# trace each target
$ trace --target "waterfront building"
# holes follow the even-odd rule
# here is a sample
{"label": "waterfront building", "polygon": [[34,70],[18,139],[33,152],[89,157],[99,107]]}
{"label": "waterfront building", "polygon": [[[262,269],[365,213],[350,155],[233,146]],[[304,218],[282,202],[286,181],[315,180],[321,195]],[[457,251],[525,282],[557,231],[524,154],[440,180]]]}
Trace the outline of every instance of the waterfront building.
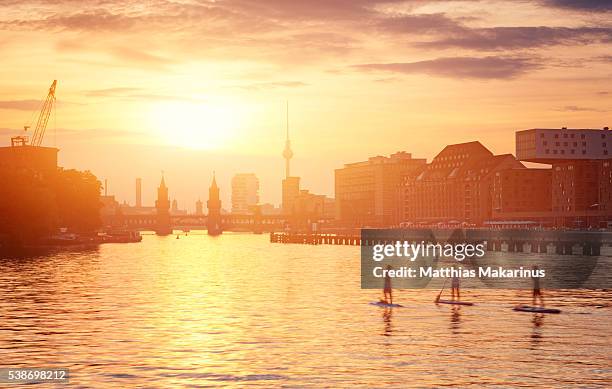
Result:
{"label": "waterfront building", "polygon": [[277,208],[274,204],[268,203],[264,203],[259,206],[260,212],[261,210],[262,215],[280,215],[282,212],[282,208]]}
{"label": "waterfront building", "polygon": [[564,161],[587,160],[602,160],[612,158],[612,133],[607,126],[602,129],[569,129],[564,127],[559,129],[529,129],[516,132],[516,155],[519,160],[530,162],[552,164]]}
{"label": "waterfront building", "polygon": [[242,173],[240,174],[236,174],[232,179],[232,192],[231,196],[232,204],[231,212],[237,214],[245,214],[253,212],[253,207],[259,203],[259,181],[257,177],[254,173]]}
{"label": "waterfront building", "polygon": [[496,221],[528,221],[547,226],[551,225],[550,214],[552,210],[552,169],[548,168],[514,168],[496,172],[493,184],[493,200],[492,219]]}
{"label": "waterfront building", "polygon": [[52,174],[56,172],[58,167],[57,158],[59,149],[51,147],[47,147],[24,145],[18,145],[16,146],[0,147],[0,170],[4,169],[19,170],[28,170],[42,174]]}
{"label": "waterfront building", "polygon": [[496,173],[506,169],[526,168],[510,154],[495,155],[479,142],[475,141],[460,144],[448,145],[415,177],[405,178],[403,190],[403,222],[432,224],[433,223],[481,225],[485,221],[492,217],[493,203],[493,184]]}
{"label": "waterfront building", "polygon": [[414,159],[410,153],[398,152],[387,157],[383,156],[370,157],[367,161],[346,164],[341,168],[335,170],[335,198],[336,218],[339,225],[350,227],[378,227],[398,225],[401,220],[400,212],[401,208],[401,186],[403,178],[411,173],[415,173],[423,169],[426,164],[426,159]]}
{"label": "waterfront building", "polygon": [[548,164],[552,166],[552,187],[551,191],[552,211],[551,218],[555,226],[576,228],[597,227],[606,227],[612,223],[612,209],[610,195],[611,180],[609,174],[609,167],[612,160],[611,149],[612,133],[607,126],[602,129],[569,129],[564,127],[559,129],[531,129],[516,132],[516,149],[518,158],[525,161]]}

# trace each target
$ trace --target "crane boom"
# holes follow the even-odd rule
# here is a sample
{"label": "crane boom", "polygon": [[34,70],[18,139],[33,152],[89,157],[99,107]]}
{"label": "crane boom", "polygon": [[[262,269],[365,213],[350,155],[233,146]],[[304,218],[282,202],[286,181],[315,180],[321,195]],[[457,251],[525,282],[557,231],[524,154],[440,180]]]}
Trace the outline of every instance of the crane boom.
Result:
{"label": "crane boom", "polygon": [[51,114],[52,109],[55,102],[55,91],[57,83],[57,80],[54,80],[50,88],[47,96],[41,109],[40,113],[30,144],[33,146],[40,146],[42,142],[46,129],[49,118]]}

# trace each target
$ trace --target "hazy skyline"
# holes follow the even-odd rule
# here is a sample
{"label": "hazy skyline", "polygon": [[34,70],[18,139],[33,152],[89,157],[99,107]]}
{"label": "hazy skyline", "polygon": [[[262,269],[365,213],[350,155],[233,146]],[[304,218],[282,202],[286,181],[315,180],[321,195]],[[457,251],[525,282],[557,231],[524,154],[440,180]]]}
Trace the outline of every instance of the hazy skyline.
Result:
{"label": "hazy skyline", "polygon": [[284,167],[282,156],[285,124],[284,101],[289,100],[293,152],[292,173],[301,176],[306,188],[333,196],[333,169],[371,156],[404,150],[416,157],[430,159],[447,144],[479,140],[495,153],[514,152],[514,130],[538,127],[603,127],[609,123],[612,98],[612,5],[606,2],[559,0],[521,1],[401,1],[333,0],[308,2],[231,0],[223,1],[150,1],[146,5],[114,0],[78,1],[25,0],[0,3],[0,49],[3,54],[0,76],[0,145],[5,145],[30,118],[53,79],[58,79],[56,119],[51,120],[44,145],[58,144],[61,166],[90,170],[102,180],[109,178],[109,192],[134,203],[134,178],[143,177],[143,203],[151,204],[163,169],[173,198],[192,210],[198,197],[205,201],[213,169],[217,172],[224,208],[229,208],[230,180],[234,173],[255,172],[261,180],[261,201],[278,203]]}

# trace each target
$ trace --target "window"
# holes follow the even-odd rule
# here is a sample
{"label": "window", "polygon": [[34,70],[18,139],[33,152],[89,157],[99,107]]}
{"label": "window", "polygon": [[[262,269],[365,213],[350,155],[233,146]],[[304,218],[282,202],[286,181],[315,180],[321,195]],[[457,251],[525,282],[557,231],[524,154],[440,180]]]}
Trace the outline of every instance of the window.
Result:
{"label": "window", "polygon": [[555,144],[556,146],[560,146],[560,142],[556,142]]}
{"label": "window", "polygon": [[549,154],[550,152],[549,148],[548,150],[547,148],[545,151],[546,154]]}
{"label": "window", "polygon": [[566,133],[562,135],[564,136],[562,137],[567,138],[568,136],[568,134]]}
{"label": "window", "polygon": [[561,154],[565,154],[565,150],[561,150]]}
{"label": "window", "polygon": [[560,135],[556,134],[554,136],[556,139],[560,137],[558,136]]}
{"label": "window", "polygon": [[604,139],[605,139],[606,135],[607,134],[601,134],[601,138]]}
{"label": "window", "polygon": [[602,142],[602,147],[607,147],[607,146],[606,142]]}
{"label": "window", "polygon": [[606,148],[604,151],[604,155],[608,155],[608,151]]}
{"label": "window", "polygon": [[543,141],[543,145],[546,146],[547,145],[547,141]]}
{"label": "window", "polygon": [[581,139],[585,139],[585,134],[581,134]]}
{"label": "window", "polygon": [[586,148],[586,142],[582,142],[582,146],[585,146]]}
{"label": "window", "polygon": [[578,143],[577,142],[573,142],[573,146],[576,147],[577,147]]}
{"label": "window", "polygon": [[586,150],[583,149],[582,152],[583,155],[586,154]]}
{"label": "window", "polygon": [[563,146],[564,144],[564,146],[568,146],[568,142],[564,142]]}

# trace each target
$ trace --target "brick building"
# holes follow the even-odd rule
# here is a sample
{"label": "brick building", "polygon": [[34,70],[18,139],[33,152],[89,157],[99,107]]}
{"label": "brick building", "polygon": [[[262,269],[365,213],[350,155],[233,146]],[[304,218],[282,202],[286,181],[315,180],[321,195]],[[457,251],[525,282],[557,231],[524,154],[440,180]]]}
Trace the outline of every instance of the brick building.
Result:
{"label": "brick building", "polygon": [[338,224],[342,226],[357,227],[369,226],[374,227],[397,226],[401,220],[401,183],[405,176],[419,172],[426,166],[426,159],[413,159],[410,153],[398,152],[387,157],[383,156],[370,157],[367,161],[347,164],[342,168],[335,170],[335,183],[336,217]]}
{"label": "brick building", "polygon": [[612,206],[610,195],[612,183],[610,172],[612,133],[607,126],[603,129],[533,129],[516,132],[516,150],[518,158],[525,161],[552,165],[552,186],[551,191],[552,211],[551,218],[555,226],[575,228],[594,227],[604,227],[612,223]]}
{"label": "brick building", "polygon": [[505,169],[526,168],[510,154],[494,155],[480,143],[475,141],[465,143],[446,146],[419,175],[414,178],[409,177],[405,179],[403,191],[403,221],[414,223],[465,223],[479,225],[491,218],[493,207],[493,184],[496,173]]}

